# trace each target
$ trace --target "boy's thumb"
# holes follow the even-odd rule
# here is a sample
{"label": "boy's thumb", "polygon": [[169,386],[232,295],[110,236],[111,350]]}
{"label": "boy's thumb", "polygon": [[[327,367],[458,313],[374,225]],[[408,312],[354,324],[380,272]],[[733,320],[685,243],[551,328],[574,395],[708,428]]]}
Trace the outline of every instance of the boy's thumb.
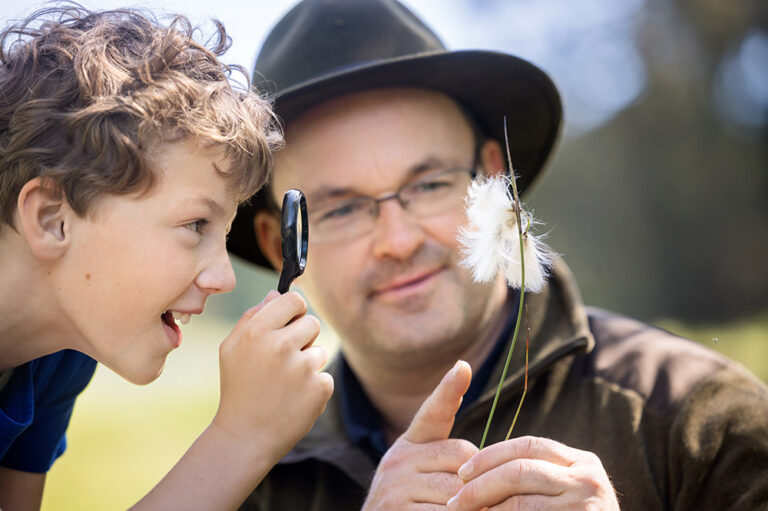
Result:
{"label": "boy's thumb", "polygon": [[243,329],[254,315],[262,309],[265,305],[281,295],[275,290],[270,290],[262,301],[258,304],[250,308],[244,312],[236,325],[233,330],[233,333]]}
{"label": "boy's thumb", "polygon": [[431,394],[420,407],[404,435],[405,439],[413,443],[424,443],[449,438],[456,414],[461,404],[463,396],[469,386],[471,379],[471,368],[467,362],[459,360],[445,376]]}

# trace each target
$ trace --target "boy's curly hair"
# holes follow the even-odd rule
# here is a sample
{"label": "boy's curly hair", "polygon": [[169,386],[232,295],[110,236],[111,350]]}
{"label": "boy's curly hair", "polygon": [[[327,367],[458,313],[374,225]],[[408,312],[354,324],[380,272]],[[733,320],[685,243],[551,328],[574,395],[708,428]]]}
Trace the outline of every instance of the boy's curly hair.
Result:
{"label": "boy's curly hair", "polygon": [[[128,9],[94,12],[75,4],[41,10],[0,33],[0,221],[12,226],[18,194],[25,183],[38,176],[55,184],[78,215],[85,216],[94,200],[106,194],[140,193],[149,190],[156,179],[146,153],[158,143],[191,137],[205,144],[221,144],[232,165],[225,175],[242,201],[264,184],[271,166],[271,151],[283,142],[270,105],[251,90],[247,72],[239,66],[226,66],[217,59],[231,45],[222,23],[214,21],[217,30],[210,48],[195,41],[197,31],[186,17],[178,16],[165,27],[147,12]],[[244,76],[244,84],[236,84],[230,79],[235,70]]]}

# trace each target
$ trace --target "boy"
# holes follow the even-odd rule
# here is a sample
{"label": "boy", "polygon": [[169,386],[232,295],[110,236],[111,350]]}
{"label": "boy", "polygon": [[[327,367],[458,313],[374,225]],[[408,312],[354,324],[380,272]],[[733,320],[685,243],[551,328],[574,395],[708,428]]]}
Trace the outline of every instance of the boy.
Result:
{"label": "boy", "polygon": [[[65,448],[64,434],[75,400],[92,376],[96,359],[135,384],[146,384],[159,376],[168,353],[181,344],[180,323],[202,312],[208,295],[230,291],[236,282],[224,245],[238,205],[264,184],[271,161],[270,150],[280,142],[269,106],[246,87],[239,91],[228,80],[233,69],[217,61],[229,44],[224,28],[218,24],[218,38],[210,50],[194,41],[189,21],[178,17],[168,28],[136,10],[92,12],[76,6],[43,10],[0,34],[0,282],[5,291],[0,297],[0,509],[39,509],[47,469]],[[313,344],[320,327],[299,295],[270,293],[263,302],[246,312],[220,348],[221,395],[219,408],[210,425],[165,478],[136,505],[136,509],[225,509],[237,507],[273,464],[309,429],[332,393],[333,379],[319,371],[328,355]]]}

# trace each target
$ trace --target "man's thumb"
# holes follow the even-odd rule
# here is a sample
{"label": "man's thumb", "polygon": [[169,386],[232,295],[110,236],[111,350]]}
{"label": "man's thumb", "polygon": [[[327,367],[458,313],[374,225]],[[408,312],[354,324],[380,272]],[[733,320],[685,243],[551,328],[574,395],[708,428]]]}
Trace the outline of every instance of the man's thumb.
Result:
{"label": "man's thumb", "polygon": [[424,443],[448,438],[454,422],[455,415],[461,404],[463,396],[469,386],[471,379],[471,369],[467,361],[459,360],[448,373],[444,376],[439,384],[421,406],[404,434],[405,439],[413,443]]}

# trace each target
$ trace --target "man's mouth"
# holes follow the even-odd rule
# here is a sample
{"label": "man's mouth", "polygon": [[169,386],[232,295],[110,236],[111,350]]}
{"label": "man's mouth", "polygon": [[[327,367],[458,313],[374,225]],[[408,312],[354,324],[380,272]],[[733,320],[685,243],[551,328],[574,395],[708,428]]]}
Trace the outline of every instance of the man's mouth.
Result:
{"label": "man's mouth", "polygon": [[407,275],[395,278],[383,284],[376,287],[371,294],[372,296],[383,295],[391,293],[406,292],[411,289],[415,289],[428,280],[437,274],[441,270],[437,269],[424,272],[420,272],[416,274]]}

